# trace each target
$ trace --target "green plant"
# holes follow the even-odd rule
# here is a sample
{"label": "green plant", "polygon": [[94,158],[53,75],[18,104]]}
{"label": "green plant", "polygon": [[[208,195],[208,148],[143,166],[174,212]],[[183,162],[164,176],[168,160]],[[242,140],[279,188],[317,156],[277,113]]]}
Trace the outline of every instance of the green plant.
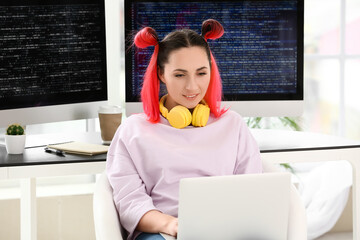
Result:
{"label": "green plant", "polygon": [[24,129],[21,125],[17,124],[11,124],[11,126],[10,124],[6,130],[6,135],[23,135],[25,134],[25,130]]}
{"label": "green plant", "polygon": [[[283,117],[276,117],[278,118],[274,118],[271,120],[277,119],[278,121],[278,125],[280,125],[283,127],[287,127],[293,130],[298,131],[302,131],[302,129],[298,122],[301,120],[299,118]],[[256,129],[264,128],[268,128],[270,127],[266,127],[266,121],[270,119],[269,118],[257,117],[250,117],[246,119],[246,124],[247,122],[248,127],[253,128],[258,128]]]}

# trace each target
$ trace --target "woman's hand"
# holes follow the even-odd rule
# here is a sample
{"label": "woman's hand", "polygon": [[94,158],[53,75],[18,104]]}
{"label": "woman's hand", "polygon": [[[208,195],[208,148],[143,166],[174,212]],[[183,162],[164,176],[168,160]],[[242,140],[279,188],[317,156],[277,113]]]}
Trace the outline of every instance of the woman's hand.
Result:
{"label": "woman's hand", "polygon": [[139,231],[143,232],[152,233],[164,233],[175,237],[177,236],[178,228],[178,219],[172,216],[165,214],[164,214],[159,211],[155,210],[151,210],[143,215],[138,224],[136,229]]}
{"label": "woman's hand", "polygon": [[164,230],[163,233],[165,233],[172,236],[177,237],[178,227],[178,218],[172,217],[174,216],[169,216],[170,218],[168,220]]}

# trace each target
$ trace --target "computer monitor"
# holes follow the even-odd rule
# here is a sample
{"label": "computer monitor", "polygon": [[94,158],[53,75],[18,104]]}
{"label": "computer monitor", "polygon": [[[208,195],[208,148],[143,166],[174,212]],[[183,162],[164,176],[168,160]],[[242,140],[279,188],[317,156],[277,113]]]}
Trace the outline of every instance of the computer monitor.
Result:
{"label": "computer monitor", "polygon": [[[223,26],[225,30],[223,37],[214,41],[208,40],[209,44],[218,64],[223,84],[223,105],[227,106],[245,116],[300,116],[303,108],[303,42],[304,0],[241,0],[209,1],[185,0],[176,1],[166,0],[159,1],[151,0],[125,0],[125,33],[127,40],[136,32],[147,25],[153,28],[158,32],[160,40],[168,33],[177,28],[189,28],[200,33],[202,21],[210,18],[218,20]],[[126,54],[126,107],[127,115],[142,111],[142,106],[140,102],[140,94],[143,76],[154,48],[140,49],[133,48],[129,40],[126,49],[131,48]]]}
{"label": "computer monitor", "polygon": [[32,0],[13,0],[0,2],[0,128],[6,127],[10,123],[18,123],[24,125],[62,121],[93,118],[97,118],[97,111],[99,106],[107,103],[107,74],[106,51],[105,6],[104,0],[48,0],[44,1]]}

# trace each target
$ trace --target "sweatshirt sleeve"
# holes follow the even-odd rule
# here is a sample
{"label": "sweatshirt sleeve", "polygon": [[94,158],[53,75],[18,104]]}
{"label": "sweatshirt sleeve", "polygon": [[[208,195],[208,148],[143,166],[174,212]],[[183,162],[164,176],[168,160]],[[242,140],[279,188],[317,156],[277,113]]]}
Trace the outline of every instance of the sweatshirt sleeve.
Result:
{"label": "sweatshirt sleeve", "polygon": [[252,135],[250,131],[245,122],[241,119],[238,144],[238,150],[237,154],[236,165],[234,170],[234,174],[262,173],[262,164],[259,147],[256,141]]}
{"label": "sweatshirt sleeve", "polygon": [[150,196],[146,192],[145,185],[140,177],[128,151],[127,147],[122,138],[121,130],[120,127],[113,139],[108,152],[106,166],[106,170],[109,181],[113,189],[113,194],[114,202],[118,211],[121,224],[127,231],[129,234],[128,239],[132,239],[136,227],[142,216],[147,212],[151,210],[156,209]]}

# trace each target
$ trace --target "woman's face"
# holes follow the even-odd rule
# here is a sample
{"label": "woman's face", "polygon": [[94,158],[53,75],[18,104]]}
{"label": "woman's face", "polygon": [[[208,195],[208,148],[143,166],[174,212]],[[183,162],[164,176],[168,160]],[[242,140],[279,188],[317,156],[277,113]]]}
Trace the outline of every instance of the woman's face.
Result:
{"label": "woman's face", "polygon": [[206,52],[203,48],[194,46],[196,47],[188,47],[179,49],[174,51],[169,54],[168,61],[164,66],[164,71],[159,76],[161,81],[166,85],[168,96],[166,100],[165,107],[169,110],[178,105],[181,105],[189,109],[193,108],[204,98],[210,81],[210,67],[208,58]]}

